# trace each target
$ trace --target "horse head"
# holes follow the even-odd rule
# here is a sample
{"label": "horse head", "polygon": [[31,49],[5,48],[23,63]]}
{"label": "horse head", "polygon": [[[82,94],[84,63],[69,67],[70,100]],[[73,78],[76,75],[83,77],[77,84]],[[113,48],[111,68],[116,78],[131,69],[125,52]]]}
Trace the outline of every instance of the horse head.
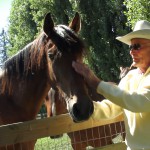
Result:
{"label": "horse head", "polygon": [[52,88],[56,88],[60,90],[65,99],[67,106],[68,111],[75,122],[78,122],[86,120],[90,117],[93,112],[93,104],[88,94],[87,87],[83,77],[77,73],[75,71],[72,66],[72,61],[82,61],[85,49],[85,47],[82,40],[78,37],[77,33],[80,29],[80,17],[78,13],[77,12],[75,16],[69,25],[70,26],[60,25],[54,26],[54,23],[51,17],[50,13],[48,13],[45,18],[43,28],[48,40],[49,40],[48,45],[49,49],[48,51],[49,61],[50,59],[49,67],[50,77],[52,85]]}

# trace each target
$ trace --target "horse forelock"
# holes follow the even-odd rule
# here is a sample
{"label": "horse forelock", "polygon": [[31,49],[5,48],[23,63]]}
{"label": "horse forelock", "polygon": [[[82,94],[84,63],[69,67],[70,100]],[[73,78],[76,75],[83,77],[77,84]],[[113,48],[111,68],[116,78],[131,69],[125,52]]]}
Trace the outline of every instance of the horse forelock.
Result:
{"label": "horse forelock", "polygon": [[[66,50],[72,53],[74,53],[80,56],[84,54],[85,54],[85,50],[86,50],[84,42],[80,39],[78,35],[70,28],[64,25],[58,25],[54,28],[56,33],[58,37],[58,38],[54,39],[59,41],[54,42],[58,44],[55,46],[59,46],[60,51],[65,51],[63,50],[67,51]],[[52,40],[53,42],[53,39]]]}

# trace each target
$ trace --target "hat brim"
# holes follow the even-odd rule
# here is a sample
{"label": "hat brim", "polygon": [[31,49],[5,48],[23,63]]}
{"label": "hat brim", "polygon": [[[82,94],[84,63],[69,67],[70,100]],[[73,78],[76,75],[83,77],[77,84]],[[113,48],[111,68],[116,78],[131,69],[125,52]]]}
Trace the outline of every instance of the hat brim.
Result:
{"label": "hat brim", "polygon": [[138,38],[150,39],[150,29],[146,29],[142,30],[134,31],[124,36],[117,37],[116,39],[128,45],[131,45],[131,39]]}

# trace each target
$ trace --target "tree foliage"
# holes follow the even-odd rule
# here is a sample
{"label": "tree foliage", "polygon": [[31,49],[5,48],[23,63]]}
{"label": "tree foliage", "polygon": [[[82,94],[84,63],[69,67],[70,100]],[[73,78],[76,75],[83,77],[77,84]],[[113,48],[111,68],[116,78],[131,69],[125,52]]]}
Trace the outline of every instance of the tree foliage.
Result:
{"label": "tree foliage", "polygon": [[4,62],[7,58],[7,51],[6,51],[9,44],[9,42],[7,34],[5,30],[3,28],[0,34],[0,67],[2,68]]}
{"label": "tree foliage", "polygon": [[130,25],[132,28],[133,30],[135,23],[139,20],[145,20],[150,21],[150,1],[148,0],[125,0],[124,3],[126,6],[128,11],[125,12],[126,16],[127,14],[128,22],[127,21],[128,25]]}
{"label": "tree foliage", "polygon": [[31,12],[33,14],[33,18],[37,25],[39,33],[41,30],[42,25],[43,21],[42,23],[43,19],[43,15],[44,17],[46,13],[50,12],[53,16],[53,18],[56,24],[61,24],[59,23],[68,24],[69,19],[69,15],[71,18],[73,15],[73,9],[71,4],[69,0],[63,0],[63,2],[62,4],[62,0],[47,0],[43,1],[37,0],[29,0],[31,4],[30,8],[32,9]]}
{"label": "tree foliage", "polygon": [[122,0],[109,0],[105,1],[95,0],[96,1],[77,0],[80,13],[82,14],[83,21],[82,30],[82,36],[86,39],[86,43],[88,43],[88,44],[90,52],[90,58],[88,58],[88,62],[92,68],[97,74],[100,77],[105,80],[109,80],[117,82],[118,80],[118,75],[120,71],[119,68],[121,66],[129,66],[131,63],[130,56],[129,58],[129,53],[126,46],[119,42],[114,38],[119,35],[123,35],[128,32],[129,28],[125,26],[126,21],[126,17],[123,13],[125,7]]}
{"label": "tree foliage", "polygon": [[21,0],[23,1],[17,0],[13,0],[9,20],[10,23],[9,28],[9,34],[12,47],[10,48],[9,49],[9,55],[13,55],[14,54],[19,50],[23,48],[26,44],[33,40],[34,40],[35,36],[41,32],[43,20],[46,13],[51,12],[53,15],[54,19],[56,23],[63,23],[67,24],[69,20],[68,16],[71,16],[68,14],[73,14],[72,6],[69,1],[70,0],[64,0],[64,2],[63,4],[61,0],[47,0],[43,1],[37,0]]}
{"label": "tree foliage", "polygon": [[37,32],[36,24],[33,20],[33,15],[31,13],[30,5],[31,5],[29,1],[25,0],[19,1],[21,0],[14,0],[12,3],[12,5],[10,13],[10,17],[9,22],[10,22],[9,29],[9,33],[10,41],[12,46],[9,51],[9,55],[11,55],[15,53],[19,50],[23,48],[25,45],[33,40],[35,35]]}

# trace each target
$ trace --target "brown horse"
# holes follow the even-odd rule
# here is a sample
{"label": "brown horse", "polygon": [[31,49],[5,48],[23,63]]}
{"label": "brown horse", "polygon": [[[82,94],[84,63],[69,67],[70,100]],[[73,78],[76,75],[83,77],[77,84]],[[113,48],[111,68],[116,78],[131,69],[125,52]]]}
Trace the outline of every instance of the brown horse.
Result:
{"label": "brown horse", "polygon": [[[85,48],[83,43],[81,39],[76,34],[80,28],[80,18],[78,12],[72,21],[69,26],[61,25],[54,26],[53,20],[48,12],[44,20],[43,32],[39,36],[39,37],[29,44],[15,55],[11,58],[6,61],[3,69],[0,75],[0,125],[8,124],[17,122],[21,122],[34,119],[39,111],[44,100],[48,92],[51,87],[59,89],[65,97],[69,112],[74,121],[79,122],[85,120],[89,118],[93,111],[93,106],[92,102],[87,93],[87,89],[83,79],[80,75],[76,73],[72,67],[72,61],[78,60],[82,60]],[[18,143],[12,145],[8,145],[5,147],[1,147],[0,150],[33,150],[34,148],[35,141],[28,141],[30,142]]]}
{"label": "brown horse", "polygon": [[[125,137],[125,131],[124,122],[121,121],[121,122],[114,123],[109,125],[105,125],[97,127],[87,129],[73,132],[67,133],[71,141],[72,148],[75,150],[86,150],[87,145],[88,146],[91,146],[95,148],[105,146],[113,143],[112,139],[116,137],[119,133],[123,136],[123,140]],[[50,89],[48,96],[45,100],[45,104],[47,111],[47,115],[48,117],[68,113],[68,112],[64,98],[61,95],[57,89],[53,90],[54,89]],[[90,89],[88,93],[92,93],[88,95],[92,95],[92,98],[97,98],[94,100],[100,101],[104,99],[104,97],[96,93],[94,93],[94,91]],[[52,139],[57,138],[62,136],[64,135],[58,135],[54,136],[51,136]]]}

